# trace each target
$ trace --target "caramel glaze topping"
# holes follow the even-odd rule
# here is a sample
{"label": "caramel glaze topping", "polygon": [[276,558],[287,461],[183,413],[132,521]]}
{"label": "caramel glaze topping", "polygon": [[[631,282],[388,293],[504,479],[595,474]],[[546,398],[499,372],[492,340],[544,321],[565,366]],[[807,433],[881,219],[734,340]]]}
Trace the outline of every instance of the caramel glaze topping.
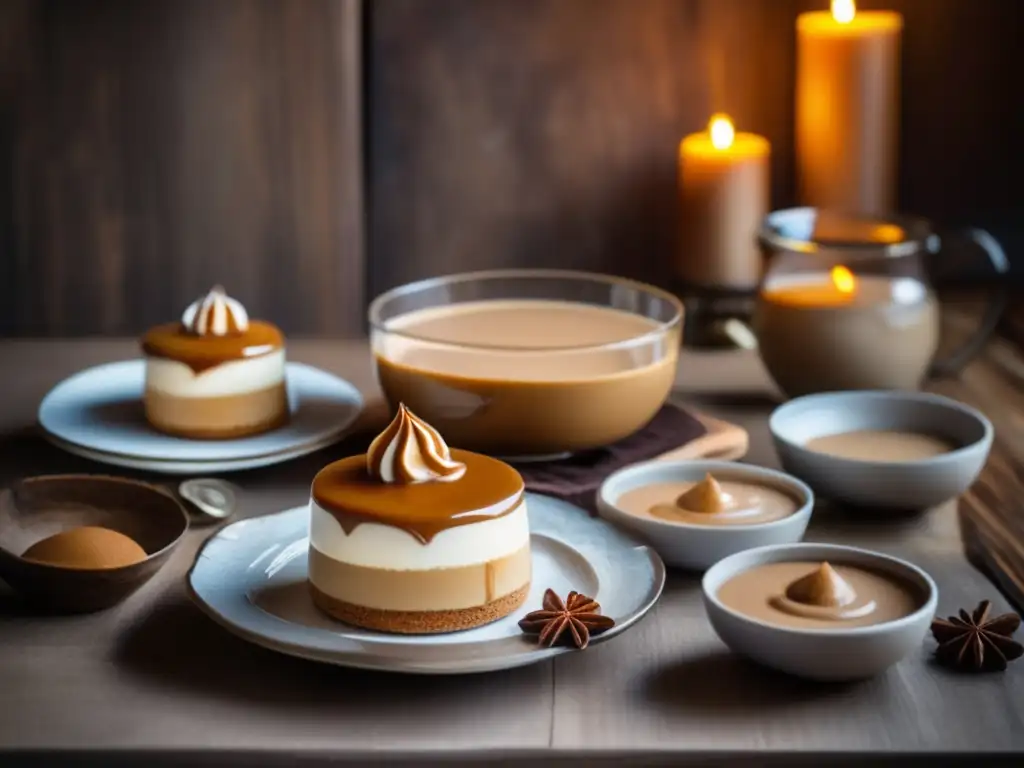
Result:
{"label": "caramel glaze topping", "polygon": [[408,484],[387,484],[369,475],[365,454],[349,457],[328,465],[317,474],[312,484],[312,498],[316,504],[334,516],[348,536],[361,523],[376,523],[404,530],[424,544],[428,544],[441,531],[505,516],[520,506],[524,489],[523,480],[517,471],[505,463],[481,454],[451,449],[451,459],[466,466],[465,474],[457,480],[446,482],[427,482]]}
{"label": "caramel glaze topping", "polygon": [[180,322],[170,323],[154,327],[145,334],[140,344],[146,356],[170,359],[186,364],[197,374],[226,362],[261,356],[282,348],[284,344],[284,336],[277,327],[269,323],[253,320],[245,332],[222,336],[200,336],[189,332]]}

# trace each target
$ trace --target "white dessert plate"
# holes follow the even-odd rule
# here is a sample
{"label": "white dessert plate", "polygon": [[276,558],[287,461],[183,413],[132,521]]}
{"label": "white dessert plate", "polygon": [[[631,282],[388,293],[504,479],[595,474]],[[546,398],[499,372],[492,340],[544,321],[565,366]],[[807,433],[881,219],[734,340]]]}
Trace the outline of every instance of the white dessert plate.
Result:
{"label": "white dessert plate", "polygon": [[652,549],[569,503],[539,495],[527,494],[533,569],[532,589],[524,605],[512,615],[483,627],[449,634],[416,636],[396,635],[360,629],[330,619],[313,605],[307,588],[308,508],[304,506],[267,516],[240,521],[220,529],[200,550],[187,578],[190,594],[199,607],[220,625],[244,639],[274,651],[320,662],[350,667],[420,674],[464,674],[498,670],[527,665],[575,650],[570,647],[545,648],[521,633],[517,623],[529,611],[539,609],[544,590],[551,587],[563,597],[572,589],[593,597],[616,623],[612,629],[591,638],[591,646],[613,639],[641,619],[659,598],[665,582],[665,565]]}
{"label": "white dessert plate", "polygon": [[91,459],[116,465],[169,473],[244,469],[282,461],[320,449],[340,438],[356,419],[364,406],[360,392],[350,383],[324,371],[299,363],[288,363],[286,372],[291,414],[289,424],[261,435],[226,440],[193,440],[162,434],[148,425],[143,413],[144,361],[132,359],[87,369],[61,382],[45,396],[39,408],[38,422],[48,437],[60,447]]}
{"label": "white dessert plate", "polygon": [[189,462],[185,461],[150,460],[90,450],[61,440],[51,435],[47,435],[48,441],[69,453],[100,463],[164,475],[189,476],[210,475],[242,471],[275,465],[297,458],[302,457],[338,442],[339,436],[333,436],[322,441],[304,444],[294,449],[266,455],[235,460]]}

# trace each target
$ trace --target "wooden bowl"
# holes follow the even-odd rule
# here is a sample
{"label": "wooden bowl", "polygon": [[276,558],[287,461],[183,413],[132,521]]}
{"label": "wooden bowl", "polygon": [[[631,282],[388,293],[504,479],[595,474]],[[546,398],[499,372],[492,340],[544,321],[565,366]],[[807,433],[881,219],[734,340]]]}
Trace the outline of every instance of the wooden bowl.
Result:
{"label": "wooden bowl", "polygon": [[[110,607],[123,600],[143,585],[162,567],[188,528],[188,517],[180,502],[167,492],[139,481],[96,475],[53,475],[21,480],[0,494],[0,576],[14,589],[40,607],[63,612],[92,612]],[[99,570],[69,568],[24,560],[20,555],[36,542],[65,530],[85,525],[106,527],[131,537],[146,551],[147,559],[131,565]]]}

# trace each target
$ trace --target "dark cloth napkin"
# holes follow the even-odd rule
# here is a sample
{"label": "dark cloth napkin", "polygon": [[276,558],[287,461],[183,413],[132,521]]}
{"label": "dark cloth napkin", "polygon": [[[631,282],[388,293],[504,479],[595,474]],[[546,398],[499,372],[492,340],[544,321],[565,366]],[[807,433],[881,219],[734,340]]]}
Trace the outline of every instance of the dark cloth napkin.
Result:
{"label": "dark cloth napkin", "polygon": [[527,490],[561,499],[581,507],[593,515],[596,511],[596,493],[604,479],[622,467],[654,458],[702,436],[707,432],[702,423],[684,410],[672,405],[665,405],[647,425],[632,435],[606,447],[580,453],[564,459],[547,462],[519,463],[515,466],[524,479]]}

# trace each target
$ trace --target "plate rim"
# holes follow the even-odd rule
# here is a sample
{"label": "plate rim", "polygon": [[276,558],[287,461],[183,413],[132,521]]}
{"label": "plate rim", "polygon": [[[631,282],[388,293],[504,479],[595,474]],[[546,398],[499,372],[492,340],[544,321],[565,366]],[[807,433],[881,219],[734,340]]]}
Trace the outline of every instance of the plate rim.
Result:
{"label": "plate rim", "polygon": [[43,438],[59,449],[81,458],[101,464],[168,476],[181,476],[214,473],[232,473],[267,467],[301,458],[334,445],[346,437],[348,433],[347,429],[320,442],[308,443],[291,450],[248,458],[204,461],[153,460],[103,452],[65,442],[49,433],[43,431]]}
{"label": "plate rim", "polygon": [[[229,457],[209,459],[178,459],[108,451],[59,434],[47,426],[43,418],[44,408],[55,392],[74,378],[115,366],[131,367],[144,365],[144,361],[140,357],[103,363],[85,368],[63,379],[49,389],[40,401],[36,411],[36,426],[51,443],[76,455],[103,463],[172,474],[184,474],[194,469],[202,471],[234,471],[213,468],[232,464],[269,459],[266,463],[248,465],[237,469],[254,468],[299,457],[337,442],[357,421],[366,409],[366,401],[361,391],[350,381],[329,371],[298,361],[286,361],[286,370],[329,377],[342,388],[347,389],[346,396],[352,400],[352,411],[348,418],[339,422],[335,427],[313,439],[295,443],[284,449],[241,454]],[[177,471],[158,468],[160,464],[179,465],[184,469]],[[211,441],[188,441],[203,444]]]}
{"label": "plate rim", "polygon": [[[545,647],[535,646],[532,651],[511,657],[498,657],[479,660],[467,659],[457,666],[389,660],[375,661],[372,655],[349,651],[328,652],[311,649],[298,643],[276,640],[232,621],[222,614],[199,593],[194,584],[195,572],[207,547],[229,528],[253,520],[289,515],[307,511],[309,506],[303,505],[229,523],[220,527],[203,542],[185,576],[186,591],[191,601],[207,616],[227,631],[248,642],[274,652],[319,663],[348,668],[421,675],[455,675],[484,673],[532,665],[577,650],[566,646]],[[645,557],[651,569],[652,585],[631,615],[607,632],[592,637],[590,645],[594,646],[613,639],[639,623],[655,606],[662,596],[667,578],[667,571],[664,562],[653,548],[629,532],[589,515],[586,511],[561,499],[528,492],[526,496],[539,497],[548,502],[568,508],[566,513],[582,515],[592,524],[609,528],[624,540],[623,546],[628,546]],[[557,537],[531,531],[531,536],[538,535],[571,546]],[[251,610],[262,610],[251,605]]]}

